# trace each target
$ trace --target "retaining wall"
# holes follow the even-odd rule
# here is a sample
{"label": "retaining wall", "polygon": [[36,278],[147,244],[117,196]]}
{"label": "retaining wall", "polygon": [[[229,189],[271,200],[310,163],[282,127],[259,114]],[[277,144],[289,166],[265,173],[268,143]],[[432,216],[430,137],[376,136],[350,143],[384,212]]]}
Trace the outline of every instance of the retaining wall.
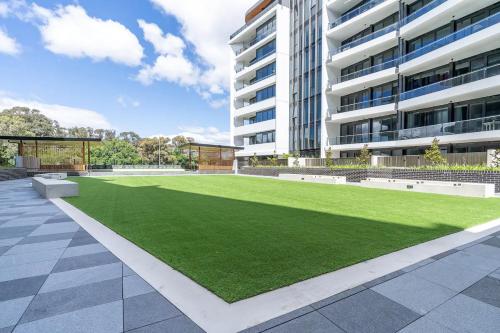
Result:
{"label": "retaining wall", "polygon": [[433,170],[401,169],[392,169],[388,168],[374,169],[336,169],[332,170],[328,168],[260,168],[244,167],[238,171],[241,174],[278,177],[279,173],[307,174],[316,175],[324,175],[345,176],[348,182],[358,182],[369,177],[374,178],[409,179],[418,180],[441,181],[467,182],[474,183],[486,183],[495,184],[495,192],[500,193],[500,172],[486,171],[455,171]]}
{"label": "retaining wall", "polygon": [[27,170],[23,168],[13,168],[9,169],[0,169],[0,181],[12,180],[16,179],[20,179],[28,177],[27,172]]}

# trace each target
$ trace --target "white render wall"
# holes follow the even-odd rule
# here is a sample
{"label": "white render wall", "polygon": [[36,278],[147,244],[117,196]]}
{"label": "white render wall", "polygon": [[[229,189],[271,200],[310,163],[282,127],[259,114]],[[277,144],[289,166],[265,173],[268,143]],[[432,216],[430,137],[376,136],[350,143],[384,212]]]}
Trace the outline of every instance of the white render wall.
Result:
{"label": "white render wall", "polygon": [[[282,5],[277,5],[253,23],[230,41],[231,66],[230,83],[230,135],[231,145],[244,146],[244,150],[237,152],[237,156],[252,156],[254,153],[258,155],[284,154],[289,152],[289,73],[290,27],[290,9]],[[258,62],[240,73],[236,73],[237,58],[236,51],[239,43],[247,41],[255,35],[256,28],[274,16],[276,16],[276,53]],[[238,79],[247,71],[255,72],[255,70],[261,68],[270,63],[271,56],[276,61],[276,75],[270,78],[257,83],[237,92],[235,86]],[[274,83],[276,87],[276,97],[238,109],[235,102],[239,95],[255,93],[257,91]],[[235,127],[242,119],[259,111],[268,109],[274,106],[276,110],[276,120],[244,126]],[[267,131],[275,129],[275,143],[270,143],[255,145],[248,145],[248,135],[263,131]],[[262,43],[258,43],[244,52],[254,52]]]}

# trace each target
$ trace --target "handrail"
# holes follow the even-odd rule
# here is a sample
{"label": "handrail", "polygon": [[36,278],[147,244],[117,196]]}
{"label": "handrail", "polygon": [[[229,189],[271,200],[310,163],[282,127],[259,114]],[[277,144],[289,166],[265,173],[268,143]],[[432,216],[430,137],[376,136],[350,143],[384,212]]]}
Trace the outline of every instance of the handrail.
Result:
{"label": "handrail", "polygon": [[391,96],[387,96],[379,98],[351,104],[338,107],[338,108],[337,112],[340,113],[362,109],[377,106],[390,104],[395,102],[396,98],[396,94]]}
{"label": "handrail", "polygon": [[404,18],[400,21],[400,26],[401,26],[405,25],[423,15],[433,9],[437,7],[447,1],[448,0],[435,0],[430,3],[419,9],[413,13]]}
{"label": "handrail", "polygon": [[276,72],[271,73],[273,74],[269,74],[263,77],[259,78],[259,79],[252,82],[243,82],[243,83],[240,87],[236,88],[236,91],[238,91],[250,86],[251,86],[266,79],[276,75]]}
{"label": "handrail", "polygon": [[468,73],[448,79],[437,82],[402,93],[400,95],[400,100],[402,101],[436,92],[469,83],[481,80],[486,78],[495,76],[500,75],[500,63],[492,66],[487,67]]}
{"label": "handrail", "polygon": [[355,40],[338,48],[337,47],[336,53],[339,53],[365,43],[369,41],[377,38],[391,32],[396,30],[398,26],[398,22],[376,31],[368,35]]}
{"label": "handrail", "polygon": [[340,77],[336,78],[336,83],[340,83],[371,74],[387,69],[398,66],[399,59],[397,58],[396,58],[389,61],[379,64],[351,73],[344,75]]}
{"label": "handrail", "polygon": [[254,65],[260,61],[263,60],[273,54],[275,54],[275,50],[272,51],[267,53],[260,58],[258,60],[257,58],[253,60],[249,63],[249,65],[244,66],[236,68],[236,73],[238,73]]}
{"label": "handrail", "polygon": [[397,141],[422,138],[435,137],[470,133],[491,131],[496,130],[500,130],[500,116],[493,116],[460,121],[450,122],[439,124],[392,131],[375,132],[353,135],[341,136],[329,138],[329,145],[337,145],[363,143],[391,141]]}
{"label": "handrail", "polygon": [[239,55],[253,46],[259,42],[263,40],[272,34],[276,32],[276,27],[273,27],[273,28],[267,31],[263,34],[256,37],[252,40],[249,42],[244,44],[243,47],[235,52],[236,55]]}
{"label": "handrail", "polygon": [[472,24],[455,32],[437,40],[426,45],[412,52],[407,54],[402,57],[402,62],[406,62],[421,56],[444,46],[456,41],[464,38],[473,34],[477,32],[485,29],[495,24],[500,23],[500,12],[483,19],[475,24]]}
{"label": "handrail", "polygon": [[351,11],[344,14],[329,24],[329,29],[331,29],[357,16],[381,3],[385,1],[386,0],[373,0]]}

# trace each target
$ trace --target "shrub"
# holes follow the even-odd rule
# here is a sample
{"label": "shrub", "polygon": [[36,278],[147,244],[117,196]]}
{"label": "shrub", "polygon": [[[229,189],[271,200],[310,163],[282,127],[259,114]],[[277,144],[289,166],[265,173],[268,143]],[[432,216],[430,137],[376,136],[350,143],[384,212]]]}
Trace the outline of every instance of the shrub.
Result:
{"label": "shrub", "polygon": [[357,158],[357,162],[361,165],[362,165],[366,166],[371,164],[371,154],[368,148],[368,145],[365,144],[361,150],[360,153]]}
{"label": "shrub", "polygon": [[254,153],[254,155],[250,158],[249,162],[252,167],[257,167],[259,163],[258,156],[257,158],[256,153]]}
{"label": "shrub", "polygon": [[434,138],[431,145],[428,149],[425,150],[424,157],[426,161],[430,162],[433,166],[440,165],[444,165],[446,164],[446,160],[443,156],[439,147],[439,140],[436,138]]}
{"label": "shrub", "polygon": [[326,151],[326,167],[331,168],[334,166],[333,157],[333,153],[331,147]]}

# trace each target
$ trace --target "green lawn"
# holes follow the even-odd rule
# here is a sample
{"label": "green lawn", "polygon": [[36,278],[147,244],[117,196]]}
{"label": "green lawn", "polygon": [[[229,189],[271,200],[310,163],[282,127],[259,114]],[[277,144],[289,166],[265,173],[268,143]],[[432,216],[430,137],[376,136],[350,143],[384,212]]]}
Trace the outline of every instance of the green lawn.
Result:
{"label": "green lawn", "polygon": [[236,176],[179,176],[175,177],[142,177],[74,178],[80,185],[81,197],[66,200],[229,302],[233,302],[306,279],[470,227],[500,217],[500,199],[478,199],[369,189],[351,186],[312,184]]}

